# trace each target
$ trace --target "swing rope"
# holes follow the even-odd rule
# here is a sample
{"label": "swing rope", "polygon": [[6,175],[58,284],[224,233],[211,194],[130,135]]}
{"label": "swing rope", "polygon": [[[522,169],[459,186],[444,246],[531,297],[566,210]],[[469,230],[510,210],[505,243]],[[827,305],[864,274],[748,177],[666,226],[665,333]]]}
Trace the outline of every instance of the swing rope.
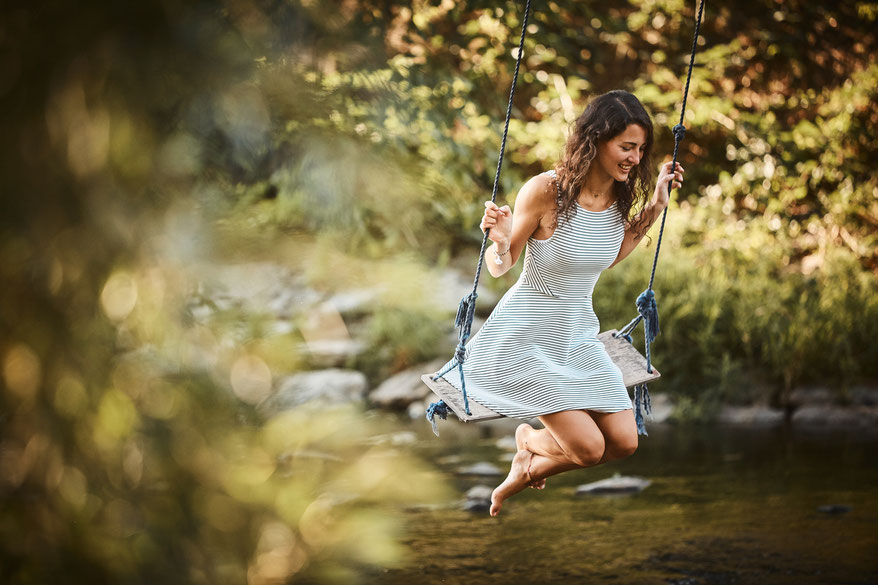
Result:
{"label": "swing rope", "polygon": [[[647,372],[652,373],[650,345],[660,332],[657,304],[653,288],[668,208],[663,210],[648,288],[637,297],[636,304],[639,314],[616,334],[631,342],[631,333],[642,320],[644,323],[644,335]],[[686,129],[684,122],[686,108],[702,18],[705,0],[700,0],[695,27],[682,103],[679,123],[672,128],[675,140],[671,169],[675,173],[680,142],[685,138]],[[644,413],[651,414],[651,404],[647,384],[643,383],[634,387],[635,419],[639,434],[647,435],[644,420]],[[668,195],[670,200],[673,183],[673,178],[668,184]]]}
{"label": "swing rope", "polygon": [[[437,380],[455,367],[458,368],[465,411],[467,415],[471,415],[466,388],[463,366],[466,356],[466,343],[470,336],[474,317],[478,286],[483,265],[490,230],[486,228],[484,232],[472,291],[461,300],[454,325],[459,328],[458,341],[454,357],[444,369],[432,377]],[[491,199],[492,203],[496,201],[502,165],[506,147],[515,91],[524,49],[524,45],[531,4],[531,0],[527,0],[525,7],[517,55],[507,108],[498,161],[494,179]],[[438,416],[443,420],[447,418],[448,408],[445,402],[441,400],[435,403],[430,404],[426,412],[426,418],[431,423],[434,434],[439,435],[434,416]]]}

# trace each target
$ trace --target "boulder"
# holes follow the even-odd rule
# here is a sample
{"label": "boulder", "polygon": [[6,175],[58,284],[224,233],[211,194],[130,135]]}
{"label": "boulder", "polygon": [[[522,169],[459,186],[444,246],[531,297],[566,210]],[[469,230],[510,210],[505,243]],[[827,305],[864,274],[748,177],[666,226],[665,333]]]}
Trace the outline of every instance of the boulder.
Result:
{"label": "boulder", "polygon": [[463,503],[462,508],[467,511],[480,513],[489,511],[491,504],[491,497],[493,489],[491,487],[483,485],[476,485],[469,489],[466,494],[466,498]]}
{"label": "boulder", "polygon": [[749,406],[745,407],[733,406],[724,406],[720,412],[718,419],[719,423],[737,425],[773,426],[783,424],[785,417],[784,411],[764,406]]}
{"label": "boulder", "polygon": [[419,379],[422,374],[436,372],[446,361],[439,359],[407,369],[392,376],[377,386],[369,395],[369,401],[374,405],[379,407],[397,410],[403,410],[413,403],[422,401],[431,395],[430,389]]}
{"label": "boulder", "polygon": [[[428,285],[432,292],[430,301],[437,307],[446,307],[450,310],[456,310],[461,299],[472,292],[474,273],[464,273],[453,268],[448,268],[438,273],[436,280]],[[477,311],[482,312],[488,312],[495,306],[499,299],[499,295],[486,287],[480,286],[478,290]]]}
{"label": "boulder", "polygon": [[327,303],[331,304],[341,315],[360,315],[369,312],[377,300],[379,295],[377,289],[352,289],[338,292],[328,299]]}
{"label": "boulder", "polygon": [[878,408],[865,406],[853,407],[844,407],[828,405],[824,406],[812,405],[814,406],[804,406],[798,409],[793,413],[791,421],[794,426],[809,428],[846,429],[875,429],[878,425]]}
{"label": "boulder", "polygon": [[576,490],[576,495],[601,495],[624,494],[636,493],[642,491],[651,484],[651,481],[643,478],[630,476],[622,476],[618,474],[610,478],[578,486]]}
{"label": "boulder", "polygon": [[647,423],[666,423],[673,413],[675,405],[667,393],[650,393],[651,411],[647,418]]}
{"label": "boulder", "polygon": [[829,405],[837,402],[837,393],[825,387],[803,387],[792,390],[789,397],[789,402],[791,406],[796,407],[814,405]]}
{"label": "boulder", "polygon": [[321,406],[331,406],[359,402],[364,399],[367,386],[366,376],[359,371],[336,369],[296,373],[280,380],[277,386],[277,391],[260,403],[259,408],[263,413],[274,414],[306,404]]}
{"label": "boulder", "polygon": [[849,396],[852,403],[859,406],[878,406],[878,388],[865,386],[854,386],[849,392]]}
{"label": "boulder", "polygon": [[271,262],[253,262],[247,263],[218,265],[202,268],[199,277],[202,283],[200,295],[212,300],[217,308],[221,310],[237,306],[254,313],[264,313],[269,312],[281,318],[288,318],[303,308],[318,302],[320,294],[306,287],[302,277],[293,273],[290,268]]}
{"label": "boulder", "polygon": [[346,364],[366,349],[365,344],[359,340],[347,338],[348,339],[322,339],[308,342],[299,347],[301,351],[309,356],[310,363],[317,367],[338,367]]}
{"label": "boulder", "polygon": [[457,475],[493,476],[503,476],[505,472],[495,465],[487,462],[479,462],[474,464],[462,467],[457,470]]}
{"label": "boulder", "polygon": [[408,406],[406,411],[409,417],[413,420],[425,420],[426,416],[426,411],[430,404],[439,399],[432,393],[422,400],[418,400],[413,402]]}

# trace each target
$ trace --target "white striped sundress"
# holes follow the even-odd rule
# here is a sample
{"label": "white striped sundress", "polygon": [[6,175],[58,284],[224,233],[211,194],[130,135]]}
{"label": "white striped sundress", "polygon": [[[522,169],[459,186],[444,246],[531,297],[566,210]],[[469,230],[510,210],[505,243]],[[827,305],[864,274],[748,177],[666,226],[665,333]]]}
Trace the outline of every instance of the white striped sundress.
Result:
{"label": "white striped sundress", "polygon": [[[610,266],[617,257],[624,235],[624,221],[615,203],[604,211],[592,212],[574,203],[574,212],[569,220],[562,220],[548,239],[538,240],[531,237],[527,243],[522,274],[516,283],[506,292],[482,327],[467,345],[464,372],[468,396],[499,414],[510,417],[527,418],[566,410],[583,409],[614,413],[632,407],[620,370],[611,360],[597,336],[601,327],[592,307],[592,292],[601,272]],[[459,371],[455,367],[442,377],[460,390]]]}

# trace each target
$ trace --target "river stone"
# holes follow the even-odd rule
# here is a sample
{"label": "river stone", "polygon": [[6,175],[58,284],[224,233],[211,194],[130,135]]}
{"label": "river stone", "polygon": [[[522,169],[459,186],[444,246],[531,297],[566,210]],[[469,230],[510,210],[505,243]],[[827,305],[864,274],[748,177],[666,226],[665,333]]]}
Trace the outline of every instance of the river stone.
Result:
{"label": "river stone", "polygon": [[878,388],[862,386],[855,386],[850,390],[849,395],[852,403],[861,406],[878,406]]}
{"label": "river stone", "polygon": [[497,466],[487,462],[480,462],[471,465],[462,467],[457,470],[458,475],[494,476],[501,476],[505,473]]}
{"label": "river stone", "polygon": [[578,486],[576,490],[577,495],[627,494],[636,493],[642,491],[651,484],[651,481],[643,478],[627,476],[616,475],[610,478]]}
{"label": "river stone", "polygon": [[656,423],[664,423],[670,418],[673,413],[675,405],[669,395],[665,393],[650,393],[651,411],[647,418],[647,422]]}
{"label": "river stone", "polygon": [[464,510],[472,512],[485,512],[489,510],[491,505],[491,496],[494,488],[484,485],[476,485],[469,489],[466,494],[466,498],[462,506]]}
{"label": "river stone", "polygon": [[424,363],[395,374],[383,382],[369,394],[369,401],[374,405],[379,407],[400,410],[405,409],[413,402],[422,401],[431,394],[430,389],[420,380],[420,376],[425,373],[435,372],[446,362],[442,359],[438,359],[431,362]]}
{"label": "river stone", "polygon": [[363,400],[368,385],[366,376],[359,371],[336,369],[297,373],[282,379],[278,384],[278,390],[259,405],[259,409],[265,413],[274,414],[306,404],[329,406],[359,402]]}
{"label": "river stone", "polygon": [[318,367],[323,367],[342,366],[363,352],[367,348],[361,340],[349,339],[326,339],[308,342],[300,347],[300,350],[307,353],[312,364]]}
{"label": "river stone", "polygon": [[378,297],[378,291],[374,289],[353,289],[335,293],[327,302],[333,306],[341,315],[359,315],[368,313]]}
{"label": "river stone", "polygon": [[[439,272],[437,280],[427,286],[433,305],[442,308],[455,311],[461,299],[472,292],[474,277],[474,273],[464,273],[452,268]],[[499,295],[493,291],[483,286],[478,289],[477,311],[489,312],[499,300]]]}
{"label": "river stone", "polygon": [[720,412],[718,419],[720,423],[738,425],[748,425],[771,426],[783,424],[785,416],[784,411],[764,406],[749,406],[745,407],[731,406],[724,406]]}
{"label": "river stone", "polygon": [[837,395],[828,388],[820,387],[802,387],[793,390],[790,394],[789,399],[789,403],[794,407],[817,405],[829,405],[835,403]]}
{"label": "river stone", "polygon": [[873,429],[878,426],[878,408],[862,406],[858,407],[824,406],[813,405],[801,407],[793,413],[791,421],[794,426],[813,428]]}
{"label": "river stone", "polygon": [[834,515],[844,514],[851,511],[852,507],[845,505],[822,505],[817,508],[818,511],[824,513]]}
{"label": "river stone", "polygon": [[269,312],[281,318],[289,318],[293,313],[317,302],[320,297],[318,293],[304,286],[302,277],[293,273],[290,268],[271,262],[254,262],[250,263],[215,265],[201,268],[202,295],[212,300],[220,310],[238,306],[255,313]]}
{"label": "river stone", "polygon": [[409,417],[413,420],[425,420],[426,415],[426,411],[429,406],[434,400],[435,396],[431,394],[422,400],[414,401],[408,406],[406,411]]}

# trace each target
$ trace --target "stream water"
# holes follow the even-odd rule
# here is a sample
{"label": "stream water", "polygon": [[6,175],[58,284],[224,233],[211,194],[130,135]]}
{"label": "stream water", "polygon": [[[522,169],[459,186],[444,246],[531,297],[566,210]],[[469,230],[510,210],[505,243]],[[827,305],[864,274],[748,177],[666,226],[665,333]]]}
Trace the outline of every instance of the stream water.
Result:
{"label": "stream water", "polygon": [[[804,433],[785,428],[757,429],[653,426],[633,458],[550,478],[545,491],[526,490],[507,502],[499,518],[463,511],[458,504],[399,512],[411,527],[404,542],[410,555],[407,565],[364,574],[364,582],[389,585],[434,584],[595,583],[700,585],[713,584],[878,584],[878,456],[878,436],[839,432]],[[457,427],[437,439],[416,423],[419,448],[446,471],[462,495],[475,484],[496,485],[501,479],[456,476],[459,466],[483,460],[507,468],[510,454],[497,446],[498,428]],[[625,496],[576,496],[576,486],[617,474],[641,476],[653,482],[644,492]],[[834,513],[819,510],[824,506],[836,506]]]}

